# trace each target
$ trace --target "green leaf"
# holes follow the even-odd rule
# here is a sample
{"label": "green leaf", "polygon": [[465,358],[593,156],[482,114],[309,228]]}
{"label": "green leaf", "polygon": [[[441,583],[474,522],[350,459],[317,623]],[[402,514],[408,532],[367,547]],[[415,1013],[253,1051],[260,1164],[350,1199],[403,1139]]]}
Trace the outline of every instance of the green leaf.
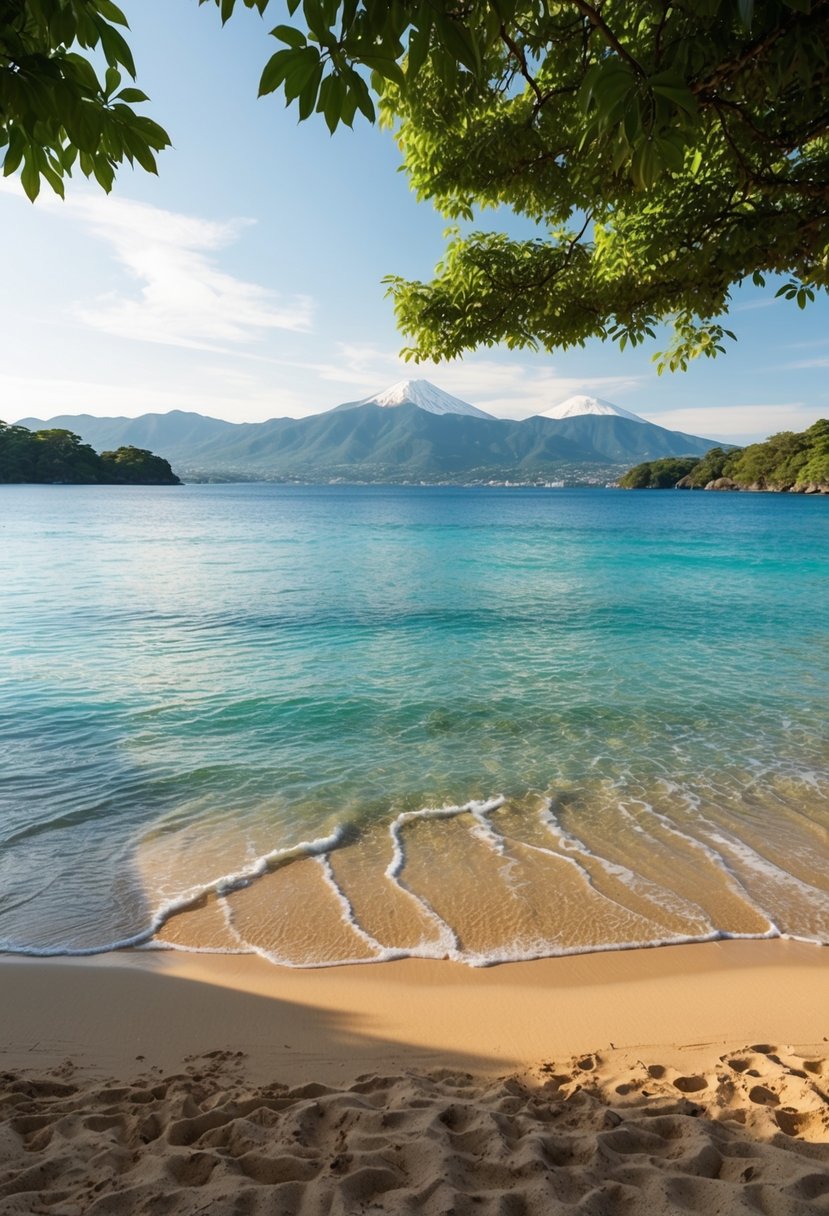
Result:
{"label": "green leaf", "polygon": [[327,25],[321,2],[318,0],[303,0],[302,7],[305,20],[313,40],[319,41],[321,34],[325,32]]}
{"label": "green leaf", "polygon": [[414,80],[424,63],[428,54],[430,42],[430,31],[427,27],[422,29],[414,28],[409,33],[407,64],[407,75],[410,81]]}
{"label": "green leaf", "polygon": [[[633,104],[628,105],[623,112],[622,128],[628,145],[632,147],[636,144],[643,134],[642,114],[637,99],[633,99]],[[607,117],[612,120],[612,115]]]}
{"label": "green leaf", "polygon": [[291,58],[284,82],[284,93],[287,104],[296,99],[316,71],[320,61],[319,53],[316,48],[307,47],[297,51],[290,51]]}
{"label": "green leaf", "polygon": [[363,65],[377,72],[382,77],[391,81],[401,87],[405,85],[405,78],[401,68],[394,59],[372,54],[361,54],[359,58]]}
{"label": "green leaf", "polygon": [[99,90],[99,82],[93,67],[87,59],[75,52],[69,52],[63,55],[63,62],[66,68],[71,68],[71,78],[88,91],[96,95]]}
{"label": "green leaf", "polygon": [[375,119],[375,110],[366,84],[362,77],[353,69],[349,69],[346,78],[357,108],[361,111],[368,120],[373,123]]}
{"label": "green leaf", "polygon": [[3,174],[6,178],[18,169],[26,149],[26,139],[19,127],[15,126],[10,129],[8,145],[4,160]]}
{"label": "green leaf", "polygon": [[658,158],[662,165],[677,174],[683,171],[685,160],[685,148],[684,141],[680,133],[671,132],[656,140],[656,145]]}
{"label": "green leaf", "polygon": [[307,40],[304,34],[293,27],[286,25],[279,25],[270,31],[271,35],[285,43],[291,48],[298,49],[307,45]]}
{"label": "green leaf", "polygon": [[114,171],[107,159],[103,156],[96,156],[94,160],[93,172],[96,179],[107,194],[111,191],[114,179]]}
{"label": "green leaf", "polygon": [[631,163],[631,169],[634,182],[640,190],[650,189],[658,178],[660,168],[654,142],[649,140],[643,140],[634,150]]}
{"label": "green leaf", "polygon": [[594,64],[586,70],[577,94],[577,100],[579,107],[586,115],[590,110],[593,98],[593,89],[596,81],[601,73],[602,68],[600,64]]}
{"label": "green leaf", "polygon": [[666,75],[651,78],[649,83],[653,92],[669,101],[677,108],[692,116],[698,114],[698,105],[695,97],[686,83],[677,78]]}
{"label": "green leaf", "polygon": [[123,132],[125,142],[130,160],[135,159],[144,170],[153,174],[157,174],[157,166],[155,158],[146,141],[142,139],[139,133],[128,129]]}
{"label": "green leaf", "polygon": [[110,0],[96,0],[97,7],[102,17],[111,23],[123,26],[128,28],[128,22],[126,17],[120,8]]}
{"label": "green leaf", "polygon": [[322,82],[320,89],[317,110],[323,113],[329,131],[333,134],[339,122],[343,116],[343,103],[345,99],[346,91],[345,82],[337,75],[329,75]]}
{"label": "green leaf", "polygon": [[632,72],[626,65],[615,62],[611,62],[597,75],[593,83],[592,95],[600,114],[605,114],[628,96],[634,87],[635,83]]}
{"label": "green leaf", "polygon": [[117,29],[100,19],[96,24],[104,54],[108,64],[112,67],[122,65],[134,80],[136,74],[136,69],[131,50],[123,37]]}
{"label": "green leaf", "polygon": [[40,174],[35,160],[31,153],[31,149],[27,149],[26,155],[21,175],[21,181],[24,190],[30,201],[34,202],[40,191]]}
{"label": "green leaf", "polygon": [[131,104],[145,102],[149,101],[149,97],[140,89],[133,87],[128,87],[123,89],[116,95],[118,100]]}
{"label": "green leaf", "polygon": [[58,196],[62,199],[65,197],[65,193],[64,184],[61,176],[54,170],[50,166],[46,165],[41,168],[42,175]]}
{"label": "green leaf", "polygon": [[295,52],[290,49],[284,49],[274,53],[268,61],[261,75],[258,92],[258,96],[262,97],[273,92],[283,83],[290,67]]}
{"label": "green leaf", "polygon": [[77,157],[78,151],[74,145],[69,144],[61,149],[59,158],[65,173],[70,175],[73,166]]}
{"label": "green leaf", "polygon": [[323,64],[319,61],[315,67],[310,78],[302,89],[299,95],[299,121],[305,121],[313,111],[316,105],[323,71]]}
{"label": "green leaf", "polygon": [[352,127],[357,107],[357,98],[355,90],[349,90],[345,81],[340,78],[345,91],[341,106],[340,121],[346,126],[350,128]]}
{"label": "green leaf", "polygon": [[70,137],[80,150],[87,152],[93,152],[97,147],[102,133],[103,117],[101,111],[94,103],[82,99],[77,106],[65,118],[65,125]]}
{"label": "green leaf", "polygon": [[476,76],[481,71],[481,58],[476,39],[470,29],[448,15],[440,14],[435,17],[435,25],[439,35],[445,46],[452,56]]}

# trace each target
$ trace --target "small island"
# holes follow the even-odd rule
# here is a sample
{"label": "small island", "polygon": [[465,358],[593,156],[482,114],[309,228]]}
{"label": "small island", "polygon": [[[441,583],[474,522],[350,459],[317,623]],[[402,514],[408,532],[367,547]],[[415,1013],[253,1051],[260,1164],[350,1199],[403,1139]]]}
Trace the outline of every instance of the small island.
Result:
{"label": "small island", "polygon": [[762,442],[742,448],[712,448],[702,457],[665,458],[642,463],[629,470],[619,481],[619,487],[629,489],[661,489],[665,488],[781,492],[812,494],[829,494],[829,420],[821,419],[802,432],[781,432]]}
{"label": "small island", "polygon": [[32,431],[22,425],[10,425],[0,421],[0,484],[27,483],[35,484],[122,485],[164,486],[182,484],[167,460],[147,450],[132,446],[123,446],[114,451],[98,453],[72,431],[60,428]]}

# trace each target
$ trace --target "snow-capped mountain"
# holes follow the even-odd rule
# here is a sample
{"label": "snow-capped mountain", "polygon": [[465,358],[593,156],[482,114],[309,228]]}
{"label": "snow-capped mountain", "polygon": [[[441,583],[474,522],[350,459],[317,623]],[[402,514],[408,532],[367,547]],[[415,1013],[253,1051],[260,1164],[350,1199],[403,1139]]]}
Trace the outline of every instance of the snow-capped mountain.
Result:
{"label": "snow-capped mountain", "polygon": [[646,424],[646,420],[635,414],[607,401],[586,395],[575,395],[538,416],[558,420],[586,415],[616,416],[640,423]]}
{"label": "snow-capped mountain", "polygon": [[400,380],[381,392],[360,400],[357,405],[375,404],[384,407],[394,407],[406,404],[412,404],[425,411],[436,415],[453,414],[489,419],[493,416],[466,402],[447,393],[425,379]]}
{"label": "snow-capped mountain", "polygon": [[452,481],[546,477],[580,464],[609,467],[607,476],[644,461],[666,456],[703,455],[715,441],[662,428],[608,403],[584,396],[571,399],[543,415],[518,421],[494,418],[422,380],[402,382],[360,402],[348,402],[327,411],[300,418],[274,418],[261,423],[235,423],[177,412],[128,419],[64,416],[47,421],[26,419],[24,426],[68,428],[99,450],[130,444],[151,448],[183,471],[328,481],[405,481],[434,478]]}

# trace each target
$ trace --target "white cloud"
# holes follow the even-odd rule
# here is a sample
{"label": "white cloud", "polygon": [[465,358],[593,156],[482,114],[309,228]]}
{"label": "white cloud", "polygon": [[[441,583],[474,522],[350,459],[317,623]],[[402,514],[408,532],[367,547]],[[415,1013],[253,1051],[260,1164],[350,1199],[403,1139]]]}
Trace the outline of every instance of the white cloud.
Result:
{"label": "white cloud", "polygon": [[370,344],[349,344],[339,343],[335,360],[320,364],[302,364],[309,370],[315,370],[321,381],[338,385],[339,396],[332,398],[330,404],[370,395],[401,379],[429,379],[446,391],[499,417],[521,419],[545,411],[574,393],[587,392],[604,396],[625,395],[645,382],[646,377],[635,375],[572,377],[560,375],[553,365],[541,368],[513,360],[474,357],[449,363],[405,363],[397,354]]}
{"label": "white cloud", "polygon": [[[613,398],[626,395],[644,382],[644,377],[632,375],[572,377],[559,374],[554,367],[538,368],[493,360],[483,360],[473,365],[459,365],[448,367],[440,382],[442,387],[462,397],[466,394],[473,404],[499,417],[521,419],[543,412],[575,394],[584,393]],[[435,369],[435,374],[440,374],[440,369]]]}
{"label": "white cloud", "polygon": [[819,369],[829,367],[829,356],[826,356],[792,362],[783,366],[787,369],[797,370],[812,369]]}
{"label": "white cloud", "polygon": [[[64,414],[84,414],[133,417],[146,413],[163,413],[177,409],[235,421],[259,421],[274,417],[296,417],[306,412],[307,398],[298,391],[267,385],[236,384],[232,379],[222,384],[214,374],[210,379],[213,387],[207,389],[201,378],[184,388],[174,382],[159,383],[48,378],[35,378],[0,373],[0,401],[4,402],[0,417],[9,422],[32,416],[45,419]],[[244,401],[244,410],[240,411],[240,401]]]}
{"label": "white cloud", "polygon": [[[15,403],[5,407],[7,420],[28,416],[47,417],[67,413],[134,416],[143,413],[183,409],[237,421],[259,421],[275,417],[302,417],[369,395],[402,378],[429,378],[447,391],[499,417],[519,419],[541,412],[579,390],[614,395],[637,385],[637,378],[603,377],[581,380],[559,376],[554,369],[539,369],[495,359],[468,360],[446,365],[407,365],[392,353],[370,345],[339,345],[336,358],[321,365],[283,359],[228,364],[215,359],[181,373],[181,369],[134,371],[122,380],[104,373],[99,381],[82,377],[31,377],[22,373],[0,372],[0,400]],[[307,388],[309,370],[320,388]]]}
{"label": "white cloud", "polygon": [[[236,277],[219,267],[217,254],[235,241],[251,221],[235,219],[220,223],[113,196],[72,193],[63,203],[45,193],[37,207],[75,221],[113,249],[117,261],[128,274],[129,284],[74,306],[75,316],[90,327],[122,338],[199,349],[224,349],[252,343],[270,330],[307,331],[311,326],[312,303],[308,297],[286,298],[266,287]],[[20,194],[19,188],[8,183],[5,192]]]}
{"label": "white cloud", "polygon": [[733,304],[730,307],[729,311],[735,313],[759,310],[777,306],[783,302],[782,298],[774,297],[764,297],[746,302]]}
{"label": "white cloud", "polygon": [[642,416],[659,426],[709,438],[735,442],[746,442],[763,439],[774,433],[784,430],[800,431],[809,426],[822,415],[818,408],[796,401],[767,404],[748,404],[682,408],[657,412],[642,410]]}

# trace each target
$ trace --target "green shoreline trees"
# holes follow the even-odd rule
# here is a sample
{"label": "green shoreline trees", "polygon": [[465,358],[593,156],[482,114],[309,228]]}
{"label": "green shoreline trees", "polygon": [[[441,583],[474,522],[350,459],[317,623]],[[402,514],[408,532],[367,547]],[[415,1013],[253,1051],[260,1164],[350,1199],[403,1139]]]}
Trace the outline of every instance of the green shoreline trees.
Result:
{"label": "green shoreline trees", "polygon": [[631,489],[654,488],[671,488],[681,483],[682,488],[701,489],[720,478],[729,479],[737,489],[762,489],[786,491],[799,487],[816,486],[829,488],[829,420],[821,419],[803,432],[781,432],[763,442],[728,451],[715,447],[700,459],[692,457],[644,462],[628,471],[619,481],[620,487]]}
{"label": "green shoreline trees", "polygon": [[64,429],[46,429],[33,432],[20,425],[8,425],[0,420],[0,484],[25,483],[96,484],[121,485],[180,485],[180,481],[166,460],[146,450],[131,446],[120,447],[115,451],[98,454],[75,433]]}
{"label": "green shoreline trees", "polygon": [[[451,231],[444,256],[431,281],[387,280],[400,327],[410,338],[407,357],[442,359],[481,346],[568,348],[598,337],[636,346],[666,321],[674,333],[658,367],[684,368],[691,357],[716,355],[731,334],[722,323],[737,284],[784,275],[781,293],[803,308],[829,281],[829,0],[565,0],[469,0],[301,0],[285,0],[291,22],[272,29],[279,46],[261,73],[260,95],[280,90],[302,119],[318,114],[331,129],[377,113],[395,133],[413,189],[451,220],[474,224],[483,209],[507,208],[536,225],[536,235],[520,241],[494,231]],[[120,80],[136,71],[120,28],[125,17],[111,0],[0,0],[0,142],[5,143],[5,174],[20,170],[25,190],[34,198],[42,177],[59,192],[75,161],[107,190],[117,165],[125,158],[155,172],[154,154],[169,142],[161,128],[132,109],[145,95]],[[265,15],[282,7],[268,0],[198,0],[215,4],[226,21],[240,3]],[[99,51],[109,65],[101,82],[88,58]]]}

